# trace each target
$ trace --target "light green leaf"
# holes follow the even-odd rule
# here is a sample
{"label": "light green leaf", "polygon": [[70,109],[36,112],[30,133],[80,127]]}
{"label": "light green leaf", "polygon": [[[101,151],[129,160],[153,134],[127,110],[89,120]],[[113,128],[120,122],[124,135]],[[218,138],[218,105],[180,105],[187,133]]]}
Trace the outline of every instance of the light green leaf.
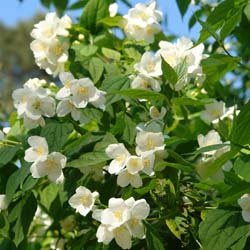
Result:
{"label": "light green leaf", "polygon": [[59,190],[58,186],[54,183],[51,183],[45,187],[39,194],[40,195],[40,199],[41,205],[47,209],[49,212],[51,205],[56,198],[58,194]]}
{"label": "light green leaf", "polygon": [[48,144],[50,151],[58,151],[62,149],[68,137],[73,130],[73,125],[70,123],[69,122],[63,123],[55,121],[53,121],[51,122],[46,124],[45,127],[43,127],[41,131],[40,136],[45,137],[48,143]]}
{"label": "light green leaf", "polygon": [[104,56],[110,59],[112,59],[116,61],[120,61],[121,55],[119,52],[108,48],[102,48],[102,52]]}
{"label": "light green leaf", "polygon": [[216,210],[209,211],[206,215],[205,219],[200,225],[199,233],[202,244],[204,250],[225,250],[229,249],[238,242],[249,237],[249,230],[250,228],[249,223],[244,222],[241,214],[240,210],[235,211],[231,210],[219,209],[214,209]]}
{"label": "light green leaf", "polygon": [[249,155],[245,155],[245,156],[238,157],[235,162],[233,167],[236,173],[237,174],[242,177],[245,181],[250,182],[250,157]]}
{"label": "light green leaf", "polygon": [[208,104],[212,102],[211,99],[205,99],[207,98],[201,99],[193,99],[183,96],[185,97],[175,97],[171,99],[171,102],[176,105],[188,105],[196,107],[197,106],[202,106],[206,104]]}
{"label": "light green leaf", "polygon": [[122,138],[127,142],[128,142],[129,145],[132,145],[133,144],[136,132],[136,124],[129,116],[125,114],[124,119],[123,121],[125,125]]}
{"label": "light green leaf", "polygon": [[178,76],[175,70],[162,58],[162,66],[161,64],[162,68],[163,74],[164,79],[170,83],[170,84],[174,86],[177,82],[178,80]]}
{"label": "light green leaf", "polygon": [[123,18],[120,16],[116,16],[114,17],[107,17],[102,19],[97,22],[100,23],[101,23],[109,27],[120,27],[120,23]]}
{"label": "light green leaf", "polygon": [[157,92],[156,92],[148,90],[134,89],[127,89],[125,90],[116,91],[109,93],[112,94],[118,94],[126,96],[140,99],[153,100],[163,100],[167,98],[162,94]]}
{"label": "light green leaf", "polygon": [[104,65],[102,60],[96,57],[92,57],[89,62],[89,71],[92,78],[95,84],[96,83],[100,80],[100,79],[104,70]]}

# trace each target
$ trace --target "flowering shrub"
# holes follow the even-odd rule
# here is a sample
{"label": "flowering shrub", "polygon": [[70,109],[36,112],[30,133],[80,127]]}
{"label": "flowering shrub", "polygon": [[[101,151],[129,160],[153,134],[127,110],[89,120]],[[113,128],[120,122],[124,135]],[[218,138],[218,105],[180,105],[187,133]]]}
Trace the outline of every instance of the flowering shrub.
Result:
{"label": "flowering shrub", "polygon": [[[0,249],[67,249],[71,250],[112,249],[201,249],[208,250],[245,249],[249,246],[250,212],[250,157],[250,135],[249,130],[250,104],[240,101],[241,95],[227,98],[232,93],[226,83],[227,73],[242,69],[249,70],[242,57],[231,55],[224,45],[225,38],[234,34],[246,18],[250,23],[249,2],[242,0],[226,0],[214,6],[207,5],[211,11],[206,22],[200,20],[204,9],[197,13],[197,19],[203,27],[196,43],[186,36],[173,40],[161,31],[162,14],[153,0],[150,4],[138,3],[123,16],[117,14],[118,5],[111,0],[90,0],[79,4],[85,6],[78,24],[74,22],[67,16],[58,17],[56,13],[48,13],[44,20],[35,25],[31,33],[33,40],[30,46],[37,65],[55,78],[56,84],[40,79],[30,79],[20,88],[15,90],[12,95],[16,111],[10,117],[10,129],[0,130],[0,193]],[[216,49],[211,49],[205,41],[211,36],[216,39]],[[178,2],[182,15],[187,10],[186,4]],[[123,36],[116,37],[113,28],[119,29]]]}

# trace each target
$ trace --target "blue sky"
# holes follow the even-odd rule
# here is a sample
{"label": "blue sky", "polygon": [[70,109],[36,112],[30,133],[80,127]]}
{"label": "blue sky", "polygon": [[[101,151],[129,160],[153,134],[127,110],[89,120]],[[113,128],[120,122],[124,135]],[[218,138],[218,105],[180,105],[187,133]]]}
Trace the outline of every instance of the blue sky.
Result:
{"label": "blue sky", "polygon": [[[167,17],[168,22],[167,29],[165,29],[165,34],[175,34],[181,36],[185,36],[197,39],[198,37],[200,27],[198,25],[193,28],[190,32],[188,29],[188,21],[190,17],[194,11],[194,8],[190,7],[188,11],[183,20],[182,19],[176,5],[176,0],[157,0],[159,8]],[[21,3],[17,0],[9,0],[7,1],[2,1],[0,11],[0,21],[7,25],[11,26],[15,25],[17,21],[31,18],[37,11],[47,12],[48,10],[41,5],[39,0],[25,0]],[[79,11],[72,11],[67,13],[73,18],[79,16]],[[123,14],[127,13],[127,9],[123,6],[119,6],[119,11]],[[132,0],[131,3],[134,4],[141,2],[147,3],[149,1],[141,0]],[[72,3],[77,0],[71,0]]]}

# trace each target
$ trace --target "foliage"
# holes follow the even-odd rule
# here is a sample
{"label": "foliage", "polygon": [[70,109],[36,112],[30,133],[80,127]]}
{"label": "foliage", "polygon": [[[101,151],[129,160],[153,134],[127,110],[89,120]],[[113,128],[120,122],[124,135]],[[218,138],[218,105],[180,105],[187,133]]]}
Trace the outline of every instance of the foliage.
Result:
{"label": "foliage", "polygon": [[[153,4],[139,8],[149,8],[147,12],[135,11],[136,21],[130,16],[110,15],[109,7],[114,1],[95,0],[77,1],[69,6],[69,1],[41,0],[47,8],[53,3],[61,17],[65,10],[84,9],[75,25],[66,17],[59,18],[54,14],[50,15],[54,23],[46,16],[45,25],[35,28],[32,34],[33,42],[44,46],[33,46],[32,50],[40,68],[55,76],[59,75],[61,86],[37,80],[26,82],[23,87],[12,92],[16,110],[10,117],[10,131],[0,135],[0,193],[5,195],[0,197],[0,249],[41,250],[54,249],[85,250],[98,249],[170,249],[239,250],[248,249],[250,223],[250,177],[248,169],[250,165],[249,100],[249,30],[250,23],[249,2],[244,0],[208,1],[176,1],[183,17],[192,3],[198,8],[189,21],[190,28],[196,23],[201,25],[201,32],[195,45],[188,37],[176,41],[158,29],[162,17]],[[58,73],[58,64],[63,65],[64,72]],[[114,28],[120,30],[119,38],[115,35]],[[130,2],[122,1],[130,7]]]}

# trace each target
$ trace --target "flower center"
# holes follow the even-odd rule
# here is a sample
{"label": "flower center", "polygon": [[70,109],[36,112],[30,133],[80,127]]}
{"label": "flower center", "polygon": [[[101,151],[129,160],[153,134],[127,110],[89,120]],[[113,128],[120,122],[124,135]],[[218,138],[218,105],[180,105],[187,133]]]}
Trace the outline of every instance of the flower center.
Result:
{"label": "flower center", "polygon": [[150,160],[148,159],[144,159],[143,162],[144,167],[148,167],[150,164]]}
{"label": "flower center", "polygon": [[64,87],[68,89],[70,88],[70,80],[66,80],[64,84]]}
{"label": "flower center", "polygon": [[125,158],[124,154],[118,154],[115,159],[120,162],[123,162]]}
{"label": "flower center", "polygon": [[87,206],[90,202],[90,198],[85,196],[83,197],[81,197],[81,204],[85,206]]}
{"label": "flower center", "polygon": [[114,216],[115,218],[120,220],[122,217],[122,216],[121,212],[117,211],[115,213],[114,211]]}
{"label": "flower center", "polygon": [[146,68],[148,72],[152,72],[154,70],[155,66],[155,64],[154,63],[150,63],[148,64],[147,64]]}
{"label": "flower center", "polygon": [[88,92],[88,88],[84,87],[80,87],[79,89],[79,93],[82,95],[86,96]]}
{"label": "flower center", "polygon": [[42,146],[38,146],[35,150],[38,155],[43,155],[45,151],[43,147]]}
{"label": "flower center", "polygon": [[61,47],[57,45],[57,47],[56,45],[53,49],[54,54],[57,56],[61,55],[62,51],[62,48]]}
{"label": "flower center", "polygon": [[151,139],[147,139],[146,143],[146,147],[149,149],[153,149],[155,146],[155,144],[153,140]]}

